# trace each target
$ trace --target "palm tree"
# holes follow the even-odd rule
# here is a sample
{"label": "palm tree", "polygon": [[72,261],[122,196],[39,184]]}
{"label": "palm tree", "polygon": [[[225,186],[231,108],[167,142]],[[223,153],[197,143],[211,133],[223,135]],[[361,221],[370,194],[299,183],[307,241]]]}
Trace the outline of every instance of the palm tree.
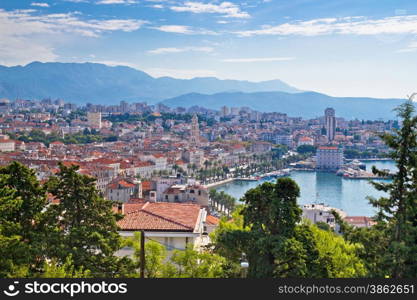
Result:
{"label": "palm tree", "polygon": [[174,171],[176,175],[178,168],[179,170],[179,166],[176,164],[174,164],[172,168]]}

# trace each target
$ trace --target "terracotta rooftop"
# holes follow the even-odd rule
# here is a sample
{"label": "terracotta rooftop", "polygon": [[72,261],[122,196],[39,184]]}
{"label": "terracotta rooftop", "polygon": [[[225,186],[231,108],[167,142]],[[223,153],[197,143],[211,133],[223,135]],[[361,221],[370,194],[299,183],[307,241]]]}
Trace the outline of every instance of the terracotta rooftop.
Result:
{"label": "terracotta rooftop", "polygon": [[113,182],[108,185],[108,188],[112,189],[129,188],[134,188],[135,186],[136,185],[132,183],[122,179]]}
{"label": "terracotta rooftop", "polygon": [[150,181],[142,181],[142,190],[151,190],[152,188],[152,182]]}
{"label": "terracotta rooftop", "polygon": [[0,139],[0,143],[15,143],[15,141],[10,139]]}
{"label": "terracotta rooftop", "polygon": [[352,225],[363,225],[361,224],[368,226],[375,224],[375,221],[371,218],[364,216],[348,216],[344,218],[345,219],[343,220]]}
{"label": "terracotta rooftop", "polygon": [[122,230],[138,230],[161,231],[176,231],[193,232],[200,213],[200,206],[195,204],[181,203],[168,203],[162,202],[154,203],[148,202],[144,204],[124,204],[123,208],[125,212],[124,218],[117,223]]}
{"label": "terracotta rooftop", "polygon": [[220,221],[220,219],[216,217],[211,215],[207,215],[206,219],[206,223],[209,225],[218,225]]}
{"label": "terracotta rooftop", "polygon": [[338,150],[338,148],[333,146],[322,146],[318,148],[321,150]]}

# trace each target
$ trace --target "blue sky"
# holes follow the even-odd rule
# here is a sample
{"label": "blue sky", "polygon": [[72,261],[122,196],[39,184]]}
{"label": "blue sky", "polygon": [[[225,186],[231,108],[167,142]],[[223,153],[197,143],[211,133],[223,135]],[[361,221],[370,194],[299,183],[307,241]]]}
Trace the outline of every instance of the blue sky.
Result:
{"label": "blue sky", "polygon": [[293,0],[289,1],[275,0],[224,1],[192,0],[33,0],[0,0],[0,65],[24,65],[32,61],[97,62],[113,65],[127,65],[144,71],[155,77],[166,76],[185,78],[212,76],[224,79],[237,79],[255,81],[280,79],[300,89],[317,91],[336,96],[402,97],[417,91],[417,5],[416,1],[358,0]]}

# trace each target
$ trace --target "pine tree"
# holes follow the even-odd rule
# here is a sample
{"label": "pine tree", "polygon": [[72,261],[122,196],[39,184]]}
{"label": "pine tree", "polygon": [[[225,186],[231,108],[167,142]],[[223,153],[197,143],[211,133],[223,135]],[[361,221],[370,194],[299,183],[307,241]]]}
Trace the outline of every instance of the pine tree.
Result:
{"label": "pine tree", "polygon": [[[388,197],[382,197],[378,199],[370,199],[370,202],[378,209],[377,220],[380,226],[384,226],[389,239],[389,244],[384,256],[383,260],[385,264],[381,267],[386,270],[388,276],[397,278],[406,277],[417,277],[417,118],[414,114],[414,105],[412,101],[413,94],[407,102],[397,108],[398,115],[402,120],[402,127],[394,132],[394,134],[386,134],[382,135],[382,139],[392,150],[390,156],[396,163],[398,170],[392,177],[392,181],[388,183],[382,182],[372,182],[376,189],[388,193]],[[388,175],[386,171],[383,171],[373,168],[374,173],[380,175]]]}
{"label": "pine tree", "polygon": [[6,167],[0,168],[0,277],[9,276],[15,276],[17,271],[22,276],[22,270],[25,269],[25,276],[35,273],[42,267],[45,257],[44,255],[47,245],[45,241],[46,232],[43,220],[44,216],[43,212],[47,203],[45,190],[41,186],[36,177],[34,171],[17,162],[14,162]]}
{"label": "pine tree", "polygon": [[48,182],[48,190],[55,198],[59,200],[59,204],[51,206],[48,211],[49,223],[58,225],[49,232],[50,246],[50,257],[56,257],[63,263],[70,255],[74,262],[75,269],[83,268],[90,271],[93,277],[114,277],[127,276],[134,270],[132,262],[126,258],[119,259],[114,253],[121,248],[121,238],[118,233],[117,220],[121,219],[121,215],[112,212],[112,202],[101,198],[95,186],[95,179],[91,177],[77,173],[78,166],[67,167],[60,164],[60,171],[56,177],[51,177]]}

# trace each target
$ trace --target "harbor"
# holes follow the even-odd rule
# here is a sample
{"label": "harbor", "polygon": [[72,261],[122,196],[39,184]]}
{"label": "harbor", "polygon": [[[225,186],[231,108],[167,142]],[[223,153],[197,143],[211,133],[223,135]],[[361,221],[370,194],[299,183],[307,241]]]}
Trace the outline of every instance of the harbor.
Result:
{"label": "harbor", "polygon": [[[315,203],[324,203],[329,206],[341,209],[349,215],[360,216],[373,216],[376,212],[367,199],[368,196],[377,198],[385,195],[385,193],[375,190],[368,180],[350,180],[341,176],[337,176],[334,172],[326,172],[291,170],[289,177],[295,180],[300,187],[300,196],[298,201],[300,205]],[[216,190],[225,192],[238,199],[242,198],[246,191],[264,182],[272,181],[276,178],[264,177],[256,181],[249,181],[233,180],[228,183],[215,186]],[[394,173],[396,169],[394,161],[373,161],[371,162],[365,162],[366,170],[370,171],[373,165],[380,169],[387,169]],[[383,181],[389,179],[379,179]]]}

